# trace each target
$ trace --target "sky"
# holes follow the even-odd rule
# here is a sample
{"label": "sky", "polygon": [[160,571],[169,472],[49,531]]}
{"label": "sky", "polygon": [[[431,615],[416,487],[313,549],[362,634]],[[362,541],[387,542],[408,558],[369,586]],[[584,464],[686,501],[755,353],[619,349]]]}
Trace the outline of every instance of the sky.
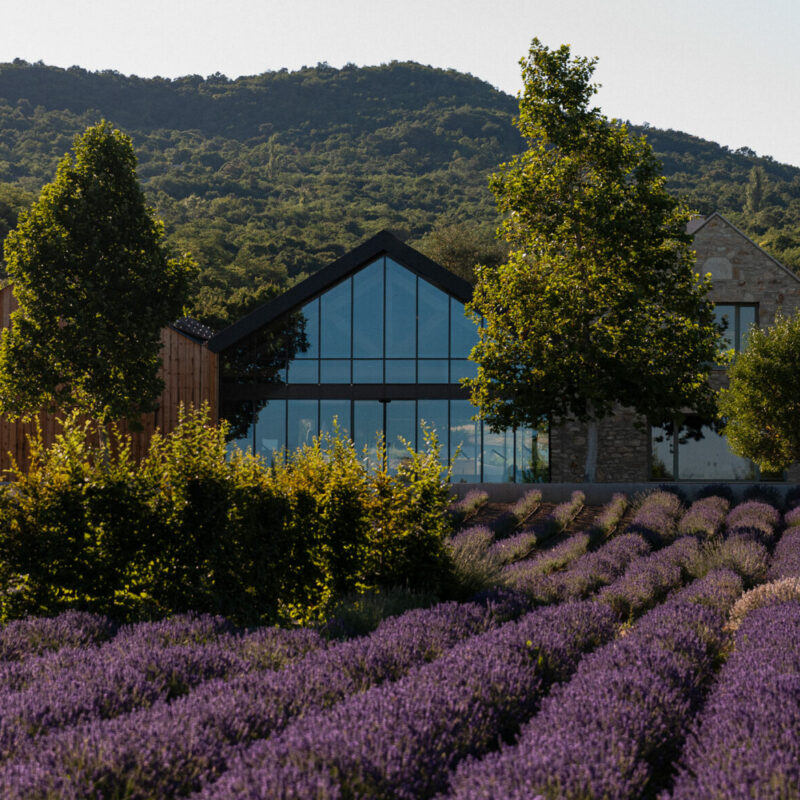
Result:
{"label": "sky", "polygon": [[745,146],[780,161],[800,167],[800,4],[797,0],[591,0],[25,0],[0,0],[0,63],[18,58],[63,67],[76,65],[91,70],[109,69],[144,77],[223,73],[232,78],[285,68],[292,70],[325,62],[337,68],[347,63],[375,65],[392,61],[411,61],[467,72],[514,96],[522,88],[519,63],[534,36],[553,49],[567,42],[575,55],[598,58],[594,79],[602,85],[595,101],[607,116],[687,132],[736,149]]}

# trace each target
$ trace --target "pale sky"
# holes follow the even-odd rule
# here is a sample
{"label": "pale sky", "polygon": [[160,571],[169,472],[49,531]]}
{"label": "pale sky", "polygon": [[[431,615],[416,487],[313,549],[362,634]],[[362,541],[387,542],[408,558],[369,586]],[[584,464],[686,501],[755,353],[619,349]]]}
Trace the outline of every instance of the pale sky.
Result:
{"label": "pale sky", "polygon": [[470,73],[515,96],[521,85],[519,62],[535,35],[552,49],[569,42],[575,55],[599,57],[595,80],[604,85],[596,99],[606,116],[680,130],[736,148],[743,146],[800,167],[800,0],[468,0],[140,0],[0,0],[0,63],[19,58],[64,67],[76,65],[92,70],[110,69],[143,77],[223,73],[232,78],[284,68],[291,70],[325,61],[338,68],[351,61],[359,66],[409,60]]}

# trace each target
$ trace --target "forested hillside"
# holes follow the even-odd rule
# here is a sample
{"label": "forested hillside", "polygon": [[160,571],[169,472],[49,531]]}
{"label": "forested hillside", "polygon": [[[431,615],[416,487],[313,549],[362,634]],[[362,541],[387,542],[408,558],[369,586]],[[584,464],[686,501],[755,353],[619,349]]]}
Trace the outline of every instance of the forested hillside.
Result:
{"label": "forested hillside", "polygon": [[[473,76],[407,63],[335,69],[323,64],[291,73],[285,70],[232,80],[224,76],[142,79],[111,72],[91,73],[79,68],[62,69],[18,61],[0,66],[0,238],[53,175],[57,161],[70,147],[74,136],[103,117],[132,136],[139,160],[139,175],[148,197],[165,222],[171,243],[192,252],[202,266],[193,302],[195,313],[218,327],[276,291],[313,272],[378,230],[388,227],[451,267],[475,254],[488,261],[502,254],[492,236],[498,219],[486,176],[524,146],[512,124],[517,101]],[[670,188],[685,195],[692,206],[704,214],[719,209],[790,266],[800,269],[800,171],[744,149],[735,152],[684,133],[646,128],[645,132],[664,164]]]}

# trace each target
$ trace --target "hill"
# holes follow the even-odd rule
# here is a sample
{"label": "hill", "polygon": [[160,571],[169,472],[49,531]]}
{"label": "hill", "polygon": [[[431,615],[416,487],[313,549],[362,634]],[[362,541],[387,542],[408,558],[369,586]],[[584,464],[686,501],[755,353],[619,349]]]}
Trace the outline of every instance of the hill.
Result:
{"label": "hill", "polygon": [[[293,72],[284,70],[231,80],[222,75],[143,79],[110,71],[95,73],[76,67],[64,69],[18,61],[0,65],[0,237],[53,174],[58,160],[84,128],[104,117],[132,136],[139,159],[139,175],[149,200],[165,221],[170,242],[193,252],[202,266],[194,298],[195,314],[219,326],[270,294],[308,275],[382,228],[389,228],[444,262],[451,253],[455,266],[476,254],[487,261],[499,255],[493,235],[498,219],[486,176],[524,146],[512,123],[517,101],[471,75],[409,63],[335,69],[323,64]],[[663,163],[670,187],[703,214],[720,209],[789,266],[800,267],[800,171],[744,149],[735,152],[684,133],[643,128]],[[747,193],[748,184],[757,172],[762,186]]]}

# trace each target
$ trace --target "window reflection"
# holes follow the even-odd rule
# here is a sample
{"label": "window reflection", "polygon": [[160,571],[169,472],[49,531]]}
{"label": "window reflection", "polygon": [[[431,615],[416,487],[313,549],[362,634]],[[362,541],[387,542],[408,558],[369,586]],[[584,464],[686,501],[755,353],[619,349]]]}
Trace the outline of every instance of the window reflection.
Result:
{"label": "window reflection", "polygon": [[452,400],[450,407],[450,458],[454,458],[453,465],[452,480],[472,482],[479,480],[480,472],[479,454],[480,450],[480,422],[471,419],[476,409],[466,400]]}
{"label": "window reflection", "polygon": [[477,327],[471,319],[465,315],[463,304],[453,298],[450,298],[450,340],[451,358],[457,358],[466,359],[478,340]]}
{"label": "window reflection", "polygon": [[751,328],[757,324],[757,306],[753,304],[725,304],[717,303],[714,308],[715,319],[718,324],[722,324],[726,327],[720,338],[720,349],[737,353],[745,349],[747,345],[747,337]]}
{"label": "window reflection", "polygon": [[510,430],[495,433],[490,431],[487,426],[483,435],[483,481],[500,482],[514,480],[514,432]]}
{"label": "window reflection", "polygon": [[351,358],[351,283],[349,279],[329,290],[320,297],[320,350],[322,358]]}
{"label": "window reflection", "polygon": [[358,358],[381,358],[383,354],[383,338],[384,260],[382,258],[353,275],[353,357]]}
{"label": "window reflection", "polygon": [[349,400],[335,400],[324,399],[320,401],[320,433],[334,434],[334,419],[338,423],[339,431],[343,434],[349,434],[351,429],[350,416],[351,404]]}
{"label": "window reflection", "polygon": [[286,443],[286,400],[272,399],[259,412],[255,432],[255,453],[264,457],[267,463],[271,463],[276,453],[284,448]]}
{"label": "window reflection", "polygon": [[290,453],[299,447],[310,445],[318,432],[318,421],[317,414],[318,400],[303,400],[293,399],[288,401],[287,424],[287,447]]}
{"label": "window reflection", "polygon": [[310,359],[319,357],[319,297],[303,307],[300,313],[304,322],[304,330],[306,341],[306,350],[298,349],[294,358],[301,359]]}
{"label": "window reflection", "polygon": [[424,439],[421,432],[423,422],[427,428],[435,433],[440,449],[440,456],[443,461],[447,461],[449,449],[449,425],[448,420],[449,416],[448,401],[443,399],[419,399],[417,403],[417,418],[420,431],[418,435],[418,450],[424,445]]}
{"label": "window reflection", "polygon": [[416,275],[387,257],[386,262],[386,293],[385,304],[386,310],[385,353],[386,357],[412,358],[416,357]]}
{"label": "window reflection", "polygon": [[418,355],[422,358],[448,358],[448,322],[449,296],[421,278],[418,282]]}
{"label": "window reflection", "polygon": [[387,463],[389,469],[395,472],[403,460],[408,458],[408,450],[404,440],[413,448],[416,448],[416,400],[395,400],[386,404],[386,429]]}
{"label": "window reflection", "polygon": [[653,427],[651,438],[651,479],[700,480],[712,481],[719,480],[758,480],[758,472],[754,463],[732,453],[725,437],[707,425],[701,425],[692,418],[687,421],[691,424],[678,430],[676,454],[675,449],[675,433],[673,427]]}
{"label": "window reflection", "polygon": [[353,439],[356,450],[359,454],[365,451],[370,464],[374,467],[378,466],[377,445],[377,439],[383,431],[384,424],[383,419],[383,412],[384,404],[376,400],[358,400],[353,402]]}

